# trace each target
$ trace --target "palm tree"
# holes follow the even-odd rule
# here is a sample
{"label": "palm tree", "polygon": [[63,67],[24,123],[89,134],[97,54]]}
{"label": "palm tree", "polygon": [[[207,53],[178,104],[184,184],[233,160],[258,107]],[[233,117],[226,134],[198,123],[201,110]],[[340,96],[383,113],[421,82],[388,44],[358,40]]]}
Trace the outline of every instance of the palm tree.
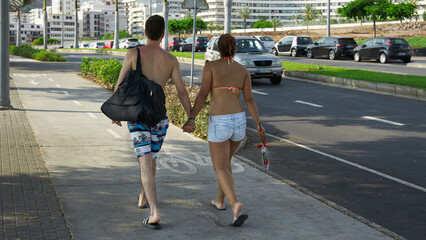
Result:
{"label": "palm tree", "polygon": [[45,51],[47,48],[47,37],[48,39],[47,32],[47,2],[48,1],[44,0],[43,5],[43,13],[44,11],[43,20],[43,44]]}
{"label": "palm tree", "polygon": [[271,21],[273,29],[274,29],[274,33],[275,32],[277,27],[280,27],[284,24],[277,18],[273,18]]}
{"label": "palm tree", "polygon": [[298,15],[294,15],[295,25],[296,26],[298,22],[299,21],[297,20],[302,18],[302,15],[300,14],[296,14]]}
{"label": "palm tree", "polygon": [[20,1],[9,1],[9,9],[17,11],[17,33],[16,42],[16,46],[21,46],[21,9],[28,5],[32,3],[33,0],[24,0]]}
{"label": "palm tree", "polygon": [[224,0],[225,19],[225,20],[224,32],[230,34],[231,32],[231,14],[232,4],[232,0]]}
{"label": "palm tree", "polygon": [[306,4],[304,9],[302,9],[302,13],[305,14],[305,18],[307,22],[307,28],[308,30],[309,20],[315,19],[317,16],[318,12],[317,10],[313,8],[312,4]]}
{"label": "palm tree", "polygon": [[162,42],[163,46],[163,49],[167,51],[168,49],[168,17],[168,1],[166,0],[162,0],[164,1],[163,10],[163,14],[165,22],[165,28],[164,37]]}
{"label": "palm tree", "polygon": [[75,0],[74,4],[75,16],[75,31],[74,44],[74,48],[79,48],[78,35],[78,31],[79,33],[78,28],[78,0]]}
{"label": "palm tree", "polygon": [[246,29],[246,23],[247,17],[248,19],[251,13],[250,9],[247,7],[243,9],[239,12],[238,17],[242,18],[244,23],[244,32]]}
{"label": "palm tree", "polygon": [[115,49],[119,49],[119,17],[118,4],[118,0],[115,0],[115,22],[114,39],[114,43],[113,48]]}

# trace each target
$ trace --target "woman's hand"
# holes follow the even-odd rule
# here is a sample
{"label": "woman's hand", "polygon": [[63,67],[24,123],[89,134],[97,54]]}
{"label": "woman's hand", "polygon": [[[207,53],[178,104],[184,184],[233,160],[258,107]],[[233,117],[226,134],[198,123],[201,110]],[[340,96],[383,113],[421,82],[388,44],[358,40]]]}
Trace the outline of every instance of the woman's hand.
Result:
{"label": "woman's hand", "polygon": [[267,131],[263,128],[262,124],[259,123],[257,126],[257,135],[261,138],[265,138],[266,132]]}
{"label": "woman's hand", "polygon": [[188,119],[186,123],[185,123],[183,127],[183,131],[186,132],[190,133],[194,131],[195,131],[195,121],[190,119]]}

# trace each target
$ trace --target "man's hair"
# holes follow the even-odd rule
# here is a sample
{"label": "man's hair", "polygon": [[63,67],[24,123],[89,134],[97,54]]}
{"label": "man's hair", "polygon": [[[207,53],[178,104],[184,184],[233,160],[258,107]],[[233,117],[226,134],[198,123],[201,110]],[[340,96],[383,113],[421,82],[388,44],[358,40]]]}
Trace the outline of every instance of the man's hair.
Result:
{"label": "man's hair", "polygon": [[221,56],[221,57],[225,57],[234,56],[236,48],[236,41],[234,37],[232,35],[228,34],[224,34],[220,36],[218,42],[218,50]]}
{"label": "man's hair", "polygon": [[164,32],[165,28],[165,22],[163,17],[158,15],[153,15],[147,19],[145,26],[145,30],[147,38],[151,40],[159,40]]}

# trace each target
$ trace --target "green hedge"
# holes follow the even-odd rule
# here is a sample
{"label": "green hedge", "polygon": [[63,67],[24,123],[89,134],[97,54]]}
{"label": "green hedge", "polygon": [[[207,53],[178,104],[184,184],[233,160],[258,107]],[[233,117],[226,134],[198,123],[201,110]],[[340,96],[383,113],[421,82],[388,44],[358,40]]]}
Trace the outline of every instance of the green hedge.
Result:
{"label": "green hedge", "polygon": [[20,47],[18,47],[14,45],[10,45],[9,47],[9,51],[10,55],[14,55],[33,59],[40,61],[59,62],[66,62],[67,60],[62,54],[51,52],[44,50],[35,49],[30,46],[25,44]]}
{"label": "green hedge", "polygon": [[[81,65],[81,73],[85,76],[96,77],[100,82],[105,83],[112,89],[113,89],[117,81],[122,65],[120,61],[116,59],[105,59],[93,58],[87,57],[89,58],[82,58],[83,62]],[[179,127],[183,126],[187,119],[187,115],[183,108],[179,99],[177,91],[173,83],[170,80],[166,85],[165,91],[167,112],[170,122]],[[210,103],[209,97],[206,103],[196,119],[196,125],[197,127],[193,134],[198,137],[205,140],[207,139],[207,131],[209,115],[208,111]],[[194,86],[191,88],[187,85],[185,85],[192,103],[194,103],[199,90],[199,86]]]}

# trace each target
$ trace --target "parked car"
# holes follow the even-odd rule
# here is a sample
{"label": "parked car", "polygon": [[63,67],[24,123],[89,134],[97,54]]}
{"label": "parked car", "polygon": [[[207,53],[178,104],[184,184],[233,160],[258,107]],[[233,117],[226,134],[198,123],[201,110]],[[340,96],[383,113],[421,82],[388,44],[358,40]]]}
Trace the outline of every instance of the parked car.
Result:
{"label": "parked car", "polygon": [[168,49],[171,51],[178,51],[180,48],[182,42],[185,41],[185,38],[181,37],[170,37],[168,40]]}
{"label": "parked car", "polygon": [[[244,36],[235,36],[236,40],[236,51],[233,60],[243,65],[247,68],[250,73],[252,79],[269,78],[272,84],[279,84],[282,79],[283,68],[282,63],[280,58],[269,53],[262,43],[257,39],[252,37]],[[214,61],[220,59],[220,55],[217,48],[217,43],[220,36],[216,36],[211,39],[206,51],[205,56],[205,61]]]}
{"label": "parked car", "polygon": [[147,39],[145,38],[143,39],[138,41],[138,46],[145,46],[146,44]]}
{"label": "parked car", "polygon": [[272,52],[273,47],[274,49],[275,42],[271,37],[267,36],[252,36],[254,37],[261,41],[264,45],[268,51],[268,52]]}
{"label": "parked car", "polygon": [[[206,45],[209,41],[208,37],[202,36],[196,36],[195,41],[194,47],[194,51],[206,51],[207,45]],[[193,37],[189,37],[184,40],[184,41],[180,43],[179,51],[183,52],[184,51],[192,51],[192,49]]]}
{"label": "parked car", "polygon": [[101,48],[104,49],[112,49],[114,45],[114,41],[110,40],[110,41],[105,42],[105,45]]}
{"label": "parked car", "polygon": [[95,48],[99,49],[103,48],[103,47],[105,44],[105,42],[93,42],[92,44],[91,42],[90,48]]}
{"label": "parked car", "polygon": [[362,61],[364,59],[375,59],[383,63],[387,63],[389,59],[401,59],[405,63],[411,62],[411,50],[410,46],[406,40],[402,38],[388,37],[379,37],[377,38],[373,38],[368,40],[354,49],[354,60],[358,62]]}
{"label": "parked car", "polygon": [[119,41],[119,48],[122,49],[126,49],[136,47],[138,44],[138,39],[134,38],[124,38]]}
{"label": "parked car", "polygon": [[322,57],[329,58],[330,60],[334,60],[342,57],[346,57],[353,58],[354,51],[353,51],[356,46],[359,46],[353,38],[345,37],[323,37],[314,43],[307,46],[307,58]]}
{"label": "parked car", "polygon": [[271,52],[277,56],[280,55],[290,55],[294,57],[296,57],[300,55],[306,55],[306,50],[308,45],[313,43],[313,40],[308,36],[286,36],[280,40],[276,43]]}
{"label": "parked car", "polygon": [[90,44],[88,43],[83,43],[85,44],[80,44],[80,48],[89,48],[90,46]]}

